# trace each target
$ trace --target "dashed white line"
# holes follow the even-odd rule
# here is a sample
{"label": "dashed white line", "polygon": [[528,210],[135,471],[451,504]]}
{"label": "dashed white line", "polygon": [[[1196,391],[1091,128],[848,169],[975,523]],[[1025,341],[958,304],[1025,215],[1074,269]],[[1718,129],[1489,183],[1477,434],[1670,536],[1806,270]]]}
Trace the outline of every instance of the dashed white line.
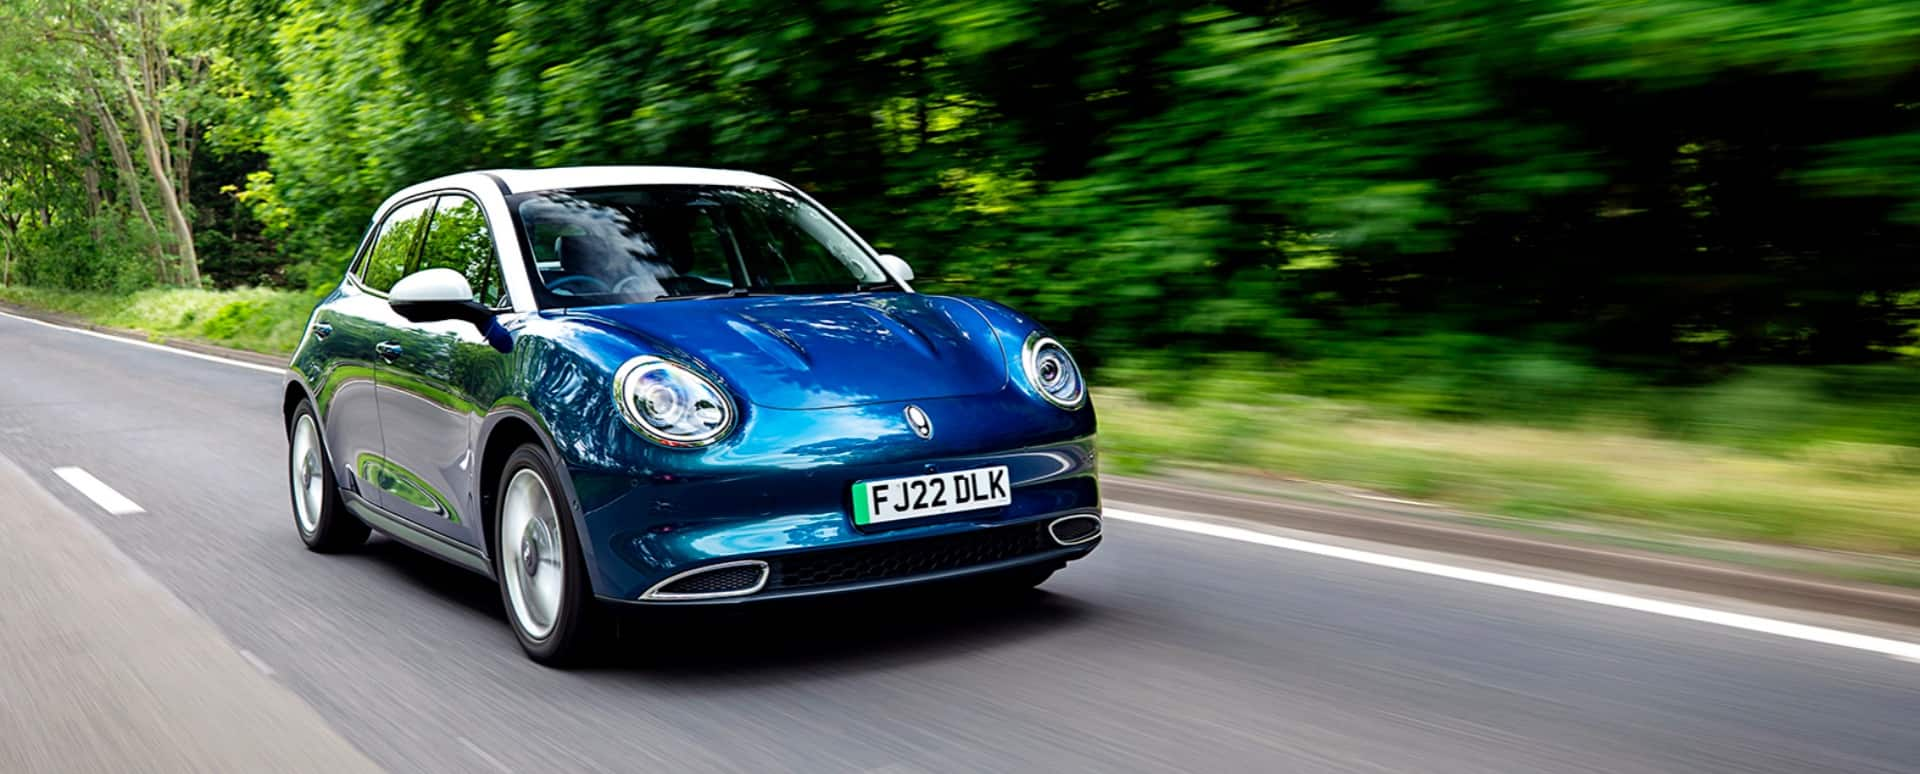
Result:
{"label": "dashed white line", "polygon": [[512,774],[512,769],[465,737],[457,737],[457,741],[478,758],[504,774]]}
{"label": "dashed white line", "polygon": [[145,512],[143,508],[83,469],[76,467],[60,467],[52,469],[54,473],[107,512],[114,515],[126,515]]}
{"label": "dashed white line", "polygon": [[251,651],[243,648],[238,648],[238,653],[246,660],[265,676],[271,677],[275,675],[275,670],[262,659]]}
{"label": "dashed white line", "polygon": [[1417,573],[1720,626],[1887,655],[1904,661],[1920,662],[1920,644],[1708,608],[1670,602],[1537,579],[1461,567],[1398,556],[1295,539],[1223,524],[1109,508],[1103,513],[1106,518]]}
{"label": "dashed white line", "polygon": [[271,367],[189,350],[152,343],[54,323],[0,311],[0,316],[66,332],[89,336],[128,345],[146,348],[265,373],[276,374],[284,373],[284,369]]}

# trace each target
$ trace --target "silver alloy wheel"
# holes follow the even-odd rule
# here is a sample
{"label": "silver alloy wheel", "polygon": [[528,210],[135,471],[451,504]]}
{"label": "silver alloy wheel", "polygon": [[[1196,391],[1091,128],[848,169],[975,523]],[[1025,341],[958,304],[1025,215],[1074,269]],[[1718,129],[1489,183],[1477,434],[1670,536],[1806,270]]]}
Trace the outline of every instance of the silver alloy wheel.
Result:
{"label": "silver alloy wheel", "polygon": [[325,477],[318,431],[311,414],[302,414],[296,423],[290,446],[290,470],[296,514],[301,531],[310,535],[317,531],[324,502]]}
{"label": "silver alloy wheel", "polygon": [[521,628],[534,640],[543,640],[553,633],[565,588],[565,548],[555,507],[546,482],[531,468],[522,468],[510,480],[502,502],[499,524],[500,558],[513,614]]}

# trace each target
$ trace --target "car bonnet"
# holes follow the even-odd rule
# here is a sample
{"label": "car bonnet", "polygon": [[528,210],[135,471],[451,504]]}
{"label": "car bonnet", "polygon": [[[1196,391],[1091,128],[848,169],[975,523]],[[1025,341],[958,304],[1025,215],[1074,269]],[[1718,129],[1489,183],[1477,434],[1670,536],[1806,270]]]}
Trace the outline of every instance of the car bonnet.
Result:
{"label": "car bonnet", "polygon": [[1004,387],[1007,377],[1006,360],[992,327],[980,313],[960,299],[929,295],[888,293],[814,296],[761,296],[646,303],[573,310],[568,315],[597,319],[683,351],[717,373],[737,397],[770,409],[812,409],[988,394]]}

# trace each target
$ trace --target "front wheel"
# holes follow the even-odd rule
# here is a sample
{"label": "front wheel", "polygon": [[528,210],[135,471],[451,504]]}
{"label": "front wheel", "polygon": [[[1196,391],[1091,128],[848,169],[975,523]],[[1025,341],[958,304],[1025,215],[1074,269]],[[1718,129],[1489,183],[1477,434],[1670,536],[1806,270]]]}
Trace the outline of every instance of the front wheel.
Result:
{"label": "front wheel", "polygon": [[503,603],[511,624],[526,654],[535,661],[552,667],[577,663],[593,646],[598,636],[595,607],[586,580],[586,568],[565,498],[560,496],[557,476],[540,447],[529,444],[518,448],[506,461],[496,499],[494,570],[500,581]]}
{"label": "front wheel", "polygon": [[369,528],[355,516],[347,512],[334,479],[326,448],[311,403],[304,399],[297,408],[289,425],[289,484],[296,526],[303,541],[310,550],[321,553],[333,553],[351,549],[364,543],[369,534]]}

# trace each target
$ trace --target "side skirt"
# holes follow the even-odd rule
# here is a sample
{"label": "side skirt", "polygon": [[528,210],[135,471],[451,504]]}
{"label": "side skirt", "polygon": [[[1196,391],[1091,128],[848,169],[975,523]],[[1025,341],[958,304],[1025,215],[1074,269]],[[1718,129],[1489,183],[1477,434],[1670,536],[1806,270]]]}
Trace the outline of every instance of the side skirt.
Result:
{"label": "side skirt", "polygon": [[359,494],[342,489],[340,494],[348,509],[370,527],[408,546],[491,579],[494,577],[490,563],[480,551],[414,525],[399,517],[393,515],[367,501]]}

